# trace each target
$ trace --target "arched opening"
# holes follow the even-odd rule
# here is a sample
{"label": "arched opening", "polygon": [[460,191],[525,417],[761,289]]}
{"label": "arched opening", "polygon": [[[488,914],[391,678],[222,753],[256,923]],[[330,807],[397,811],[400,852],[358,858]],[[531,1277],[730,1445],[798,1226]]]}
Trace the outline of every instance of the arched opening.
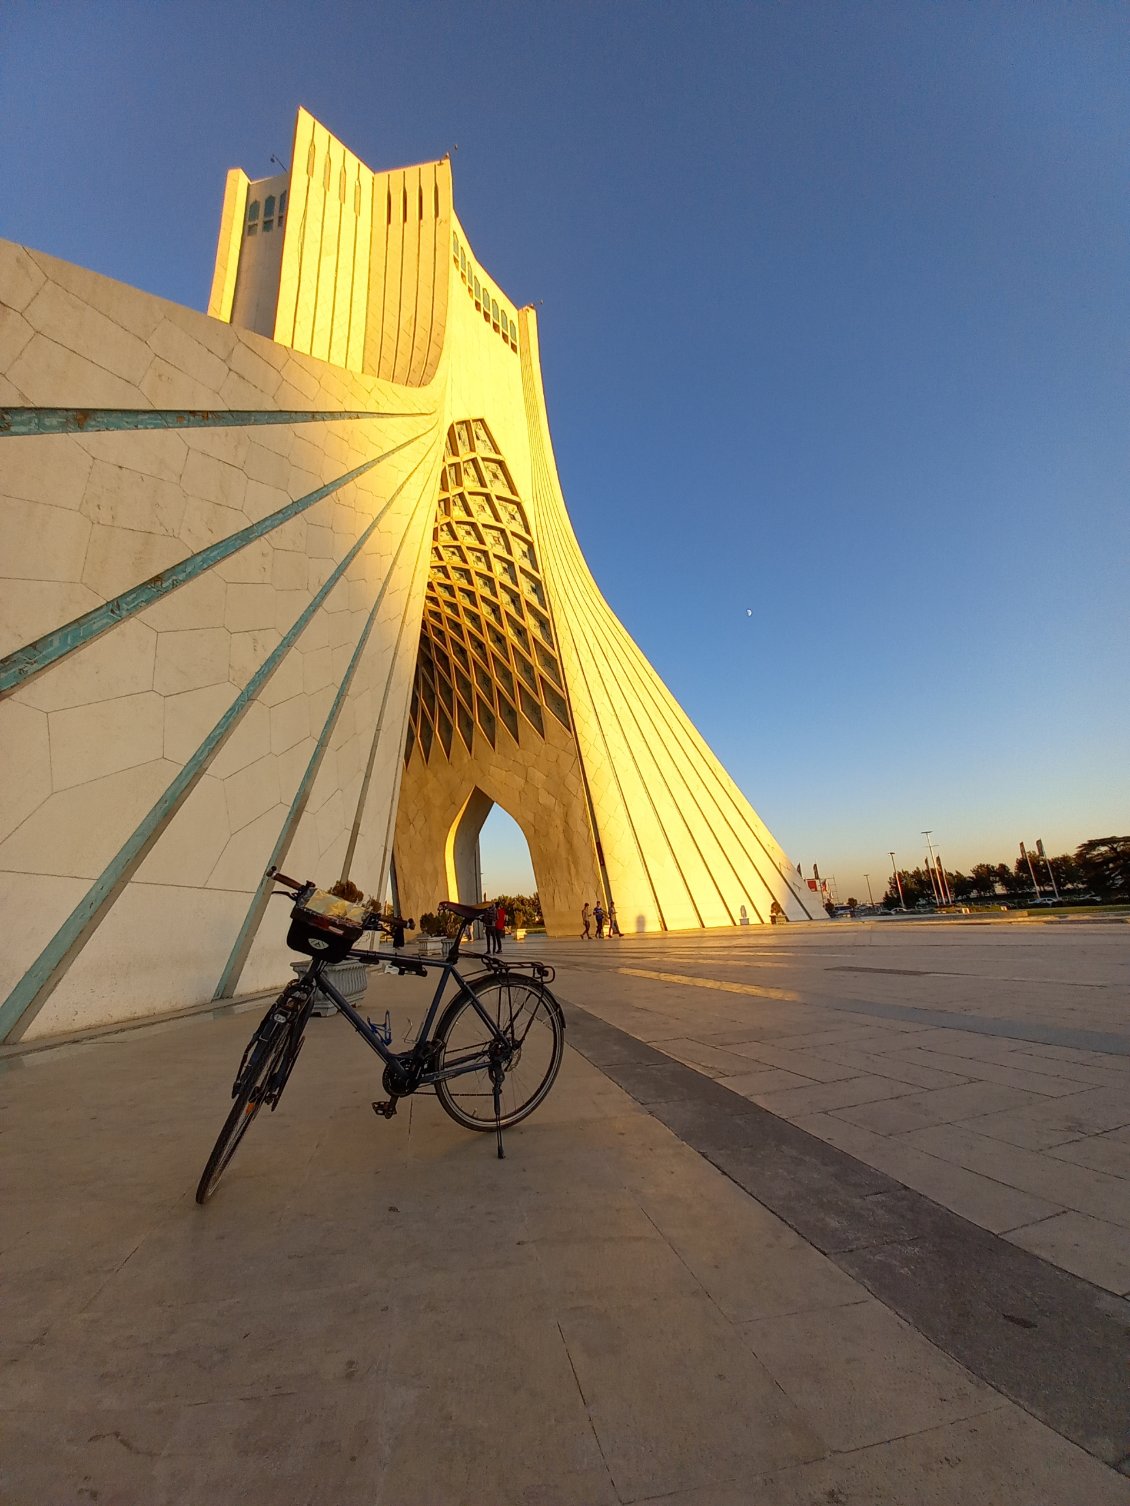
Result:
{"label": "arched opening", "polygon": [[492,807],[479,834],[480,876],[483,891],[489,899],[500,895],[533,896],[537,888],[528,841],[519,825],[497,802]]}
{"label": "arched opening", "polygon": [[448,892],[463,903],[475,903],[501,895],[531,895],[537,891],[529,845],[521,828],[508,812],[476,786],[464,803],[450,829],[445,852]]}

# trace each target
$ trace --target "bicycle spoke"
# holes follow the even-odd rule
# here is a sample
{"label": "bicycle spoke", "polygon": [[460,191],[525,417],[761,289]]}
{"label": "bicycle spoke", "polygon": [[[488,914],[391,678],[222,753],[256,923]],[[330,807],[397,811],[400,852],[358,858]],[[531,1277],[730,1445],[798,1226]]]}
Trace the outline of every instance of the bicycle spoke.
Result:
{"label": "bicycle spoke", "polygon": [[490,1036],[474,1004],[466,997],[441,1026],[444,1047],[439,1070],[480,1062],[478,1069],[444,1079],[436,1083],[436,1092],[444,1109],[463,1126],[483,1130],[494,1129],[496,1122],[494,1087],[491,1078],[491,1060],[499,1058],[502,1070],[500,1089],[500,1120],[504,1126],[524,1118],[546,1096],[559,1068],[563,1044],[558,1016],[547,995],[538,986],[527,981],[506,978],[479,984],[475,994],[479,1005],[498,1030],[499,1037]]}

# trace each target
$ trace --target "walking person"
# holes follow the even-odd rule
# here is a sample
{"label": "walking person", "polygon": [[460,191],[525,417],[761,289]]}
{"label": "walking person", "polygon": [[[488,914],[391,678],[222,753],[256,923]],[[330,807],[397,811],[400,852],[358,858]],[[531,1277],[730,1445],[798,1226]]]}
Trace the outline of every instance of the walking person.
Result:
{"label": "walking person", "polygon": [[604,931],[605,913],[599,897],[593,912],[593,918],[595,922],[596,929],[595,934],[595,939],[604,939]]}
{"label": "walking person", "polygon": [[610,939],[614,936],[618,937],[622,936],[617,920],[615,903],[610,900],[608,908],[607,920],[608,930],[607,934]]}
{"label": "walking person", "polygon": [[485,941],[488,954],[494,951],[496,910],[495,906],[491,905],[483,916],[482,921]]}
{"label": "walking person", "polygon": [[504,906],[499,902],[495,911],[494,944],[493,950],[499,954],[502,949],[502,939],[506,929],[507,915]]}
{"label": "walking person", "polygon": [[591,921],[591,909],[589,903],[585,902],[583,905],[581,914],[582,928],[581,939],[591,939],[590,931]]}

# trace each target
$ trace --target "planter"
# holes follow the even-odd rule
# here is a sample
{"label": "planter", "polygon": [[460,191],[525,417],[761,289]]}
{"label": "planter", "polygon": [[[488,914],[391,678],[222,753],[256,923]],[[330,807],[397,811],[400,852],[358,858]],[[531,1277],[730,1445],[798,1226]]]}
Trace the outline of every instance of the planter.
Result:
{"label": "planter", "polygon": [[[367,990],[369,969],[361,963],[347,961],[328,965],[324,970],[324,975],[352,1006],[356,1008],[363,1002]],[[320,1016],[327,1016],[337,1013],[337,1006],[325,996],[318,996],[311,1013]],[[298,976],[304,976],[309,963],[291,963],[292,970]]]}

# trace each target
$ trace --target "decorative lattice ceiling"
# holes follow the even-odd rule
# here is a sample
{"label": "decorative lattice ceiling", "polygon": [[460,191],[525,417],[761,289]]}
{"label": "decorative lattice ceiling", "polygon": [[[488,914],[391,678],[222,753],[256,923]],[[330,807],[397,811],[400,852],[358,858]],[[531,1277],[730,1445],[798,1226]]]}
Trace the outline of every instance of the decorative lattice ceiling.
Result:
{"label": "decorative lattice ceiling", "polygon": [[477,735],[496,748],[501,728],[516,742],[533,732],[544,738],[547,713],[569,730],[571,724],[542,576],[526,513],[488,426],[478,419],[453,423],[448,432],[405,755],[407,765],[417,745],[427,762],[438,748],[449,758],[456,735],[472,754]]}

